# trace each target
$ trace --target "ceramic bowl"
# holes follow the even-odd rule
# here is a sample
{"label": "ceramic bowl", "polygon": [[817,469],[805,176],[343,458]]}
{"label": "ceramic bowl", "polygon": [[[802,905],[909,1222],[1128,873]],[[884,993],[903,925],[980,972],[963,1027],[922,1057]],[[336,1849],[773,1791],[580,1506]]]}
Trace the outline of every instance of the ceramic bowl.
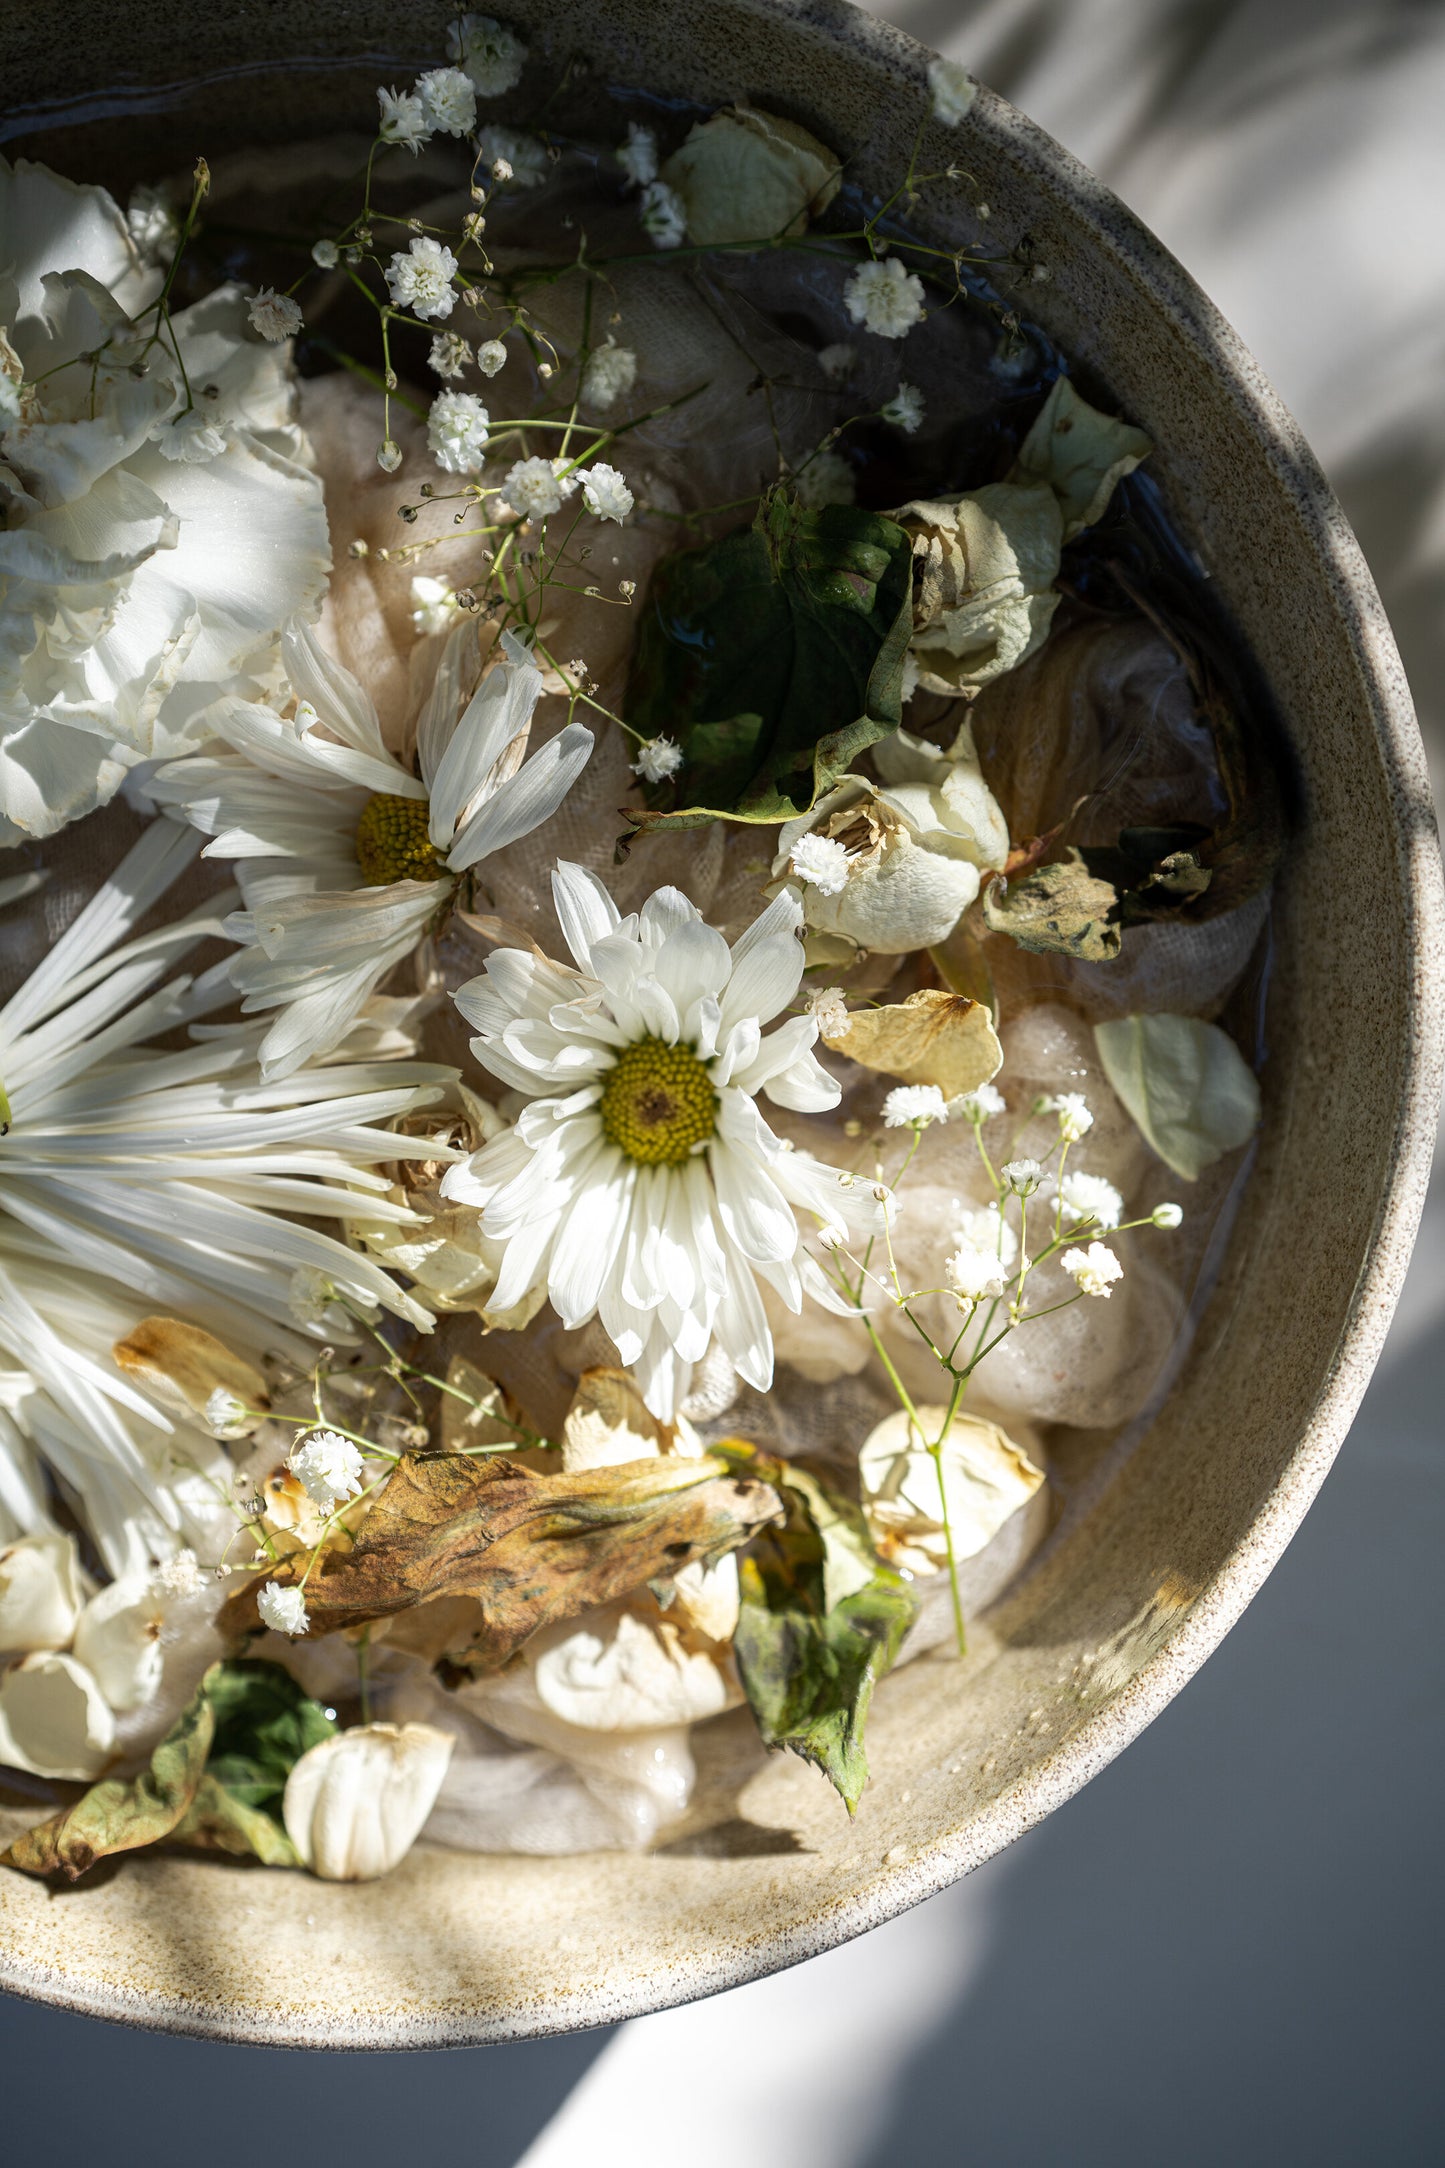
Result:
{"label": "ceramic bowl", "polygon": [[[1119,1752],[1186,1683],[1265,1580],[1326,1473],[1374,1366],[1409,1255],[1433,1143],[1441,1036],[1441,879],[1425,767],[1402,671],[1368,571],[1312,456],[1242,344],[1171,257],[1103,185],[1007,103],[983,91],[968,124],[966,157],[1007,246],[1028,230],[1053,272],[1036,314],[1152,436],[1170,501],[1259,657],[1298,765],[1303,816],[1281,886],[1260,1149],[1233,1238],[1188,1360],[1161,1414],[1067,1533],[996,1609],[965,1666],[922,1661],[890,1679],[872,1716],[873,1787],[852,1826],[802,1765],[775,1757],[749,1785],[741,1815],[657,1855],[518,1859],[418,1850],[385,1882],[349,1888],[173,1857],[133,1865],[60,1900],[20,1875],[0,1875],[0,1981],[14,1991],[100,2016],[236,2039],[343,2048],[472,2043],[593,2025],[724,1989],[860,1934],[964,1875],[1066,1799]],[[12,110],[9,145],[124,193],[140,162],[181,164],[250,141],[289,142],[367,110],[375,87],[436,63],[447,9],[381,0],[276,0],[264,9],[11,0],[0,24],[0,54]],[[601,80],[719,105],[742,94],[808,123],[868,180],[899,174],[927,103],[923,49],[835,0],[496,0],[541,56],[587,55]],[[76,95],[75,52],[107,93]],[[922,224],[947,234],[947,208],[925,201]],[[935,124],[934,167],[959,151]]]}

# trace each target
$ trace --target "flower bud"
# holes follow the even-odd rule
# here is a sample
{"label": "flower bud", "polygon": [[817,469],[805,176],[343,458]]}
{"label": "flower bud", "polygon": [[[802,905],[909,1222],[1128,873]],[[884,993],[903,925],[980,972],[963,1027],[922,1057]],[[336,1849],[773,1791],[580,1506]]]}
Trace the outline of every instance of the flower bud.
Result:
{"label": "flower bud", "polygon": [[303,1863],[324,1880],[352,1881],[375,1879],[391,1870],[410,1851],[436,1800],[455,1745],[453,1735],[428,1725],[375,1723],[350,1730],[310,1748],[294,1765],[286,1784],[282,1811],[286,1830]]}
{"label": "flower bud", "polygon": [[1182,1209],[1178,1204],[1166,1202],[1156,1206],[1151,1215],[1153,1225],[1158,1228],[1168,1230],[1176,1229],[1181,1225],[1183,1216]]}

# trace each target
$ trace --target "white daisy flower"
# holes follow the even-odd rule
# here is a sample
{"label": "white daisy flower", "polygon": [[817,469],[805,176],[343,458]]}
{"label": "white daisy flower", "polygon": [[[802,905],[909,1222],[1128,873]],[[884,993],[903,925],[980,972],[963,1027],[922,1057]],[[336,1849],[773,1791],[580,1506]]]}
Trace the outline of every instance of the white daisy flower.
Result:
{"label": "white daisy flower", "polygon": [[681,746],[669,736],[663,735],[639,745],[637,760],[630,764],[632,772],[641,776],[649,784],[656,784],[676,773],[683,766],[684,756]]}
{"label": "white daisy flower", "polygon": [[637,356],[633,350],[619,345],[614,338],[610,337],[589,355],[581,377],[580,396],[582,403],[597,411],[606,410],[634,387],[638,369]]}
{"label": "white daisy flower", "polygon": [[614,521],[621,525],[634,509],[634,498],[624,476],[615,468],[604,462],[596,462],[581,473],[584,504],[593,516]]}
{"label": "white daisy flower", "polygon": [[382,980],[446,914],[461,881],[489,854],[530,833],[555,812],[592,751],[592,732],[574,722],[527,759],[528,734],[543,680],[529,653],[510,633],[476,684],[476,628],[466,619],[455,627],[416,729],[418,775],[386,747],[370,695],[300,621],[289,627],[281,645],[296,709],[288,716],[260,702],[218,702],[205,720],[227,749],[165,765],[150,781],[150,793],[211,837],[205,856],[238,860],[247,909],[228,921],[227,932],[246,946],[229,966],[246,1014],[280,1009],[260,1048],[265,1076],[284,1077],[337,1044]]}
{"label": "white daisy flower", "polygon": [[944,58],[936,58],[929,62],[927,77],[931,95],[933,116],[946,125],[956,126],[966,118],[976,99],[978,86],[962,63]]}
{"label": "white daisy flower", "polygon": [[639,214],[640,224],[658,249],[670,249],[681,245],[686,239],[686,208],[680,195],[662,180],[653,180],[643,187]]}
{"label": "white daisy flower", "polygon": [[459,265],[451,250],[431,236],[413,237],[406,252],[394,253],[384,275],[394,304],[424,320],[445,320],[451,313],[457,297],[452,282]]}
{"label": "white daisy flower", "polygon": [[496,97],[517,86],[528,53],[525,44],[507,27],[487,15],[467,13],[448,27],[447,54],[463,70],[481,97]]}
{"label": "white daisy flower", "polygon": [[319,1428],[301,1437],[288,1456],[287,1467],[298,1479],[312,1502],[328,1515],[349,1498],[356,1496],[362,1488],[364,1464],[362,1455],[354,1442],[329,1428]]}
{"label": "white daisy flower", "polygon": [[460,378],[473,360],[472,348],[467,340],[456,332],[438,333],[432,340],[428,356],[429,364],[434,373],[446,381]]}
{"label": "white daisy flower", "polygon": [[1105,1178],[1080,1171],[1066,1172],[1060,1185],[1060,1200],[1063,1216],[1070,1221],[1092,1220],[1105,1229],[1117,1228],[1122,1217],[1124,1202],[1119,1190]]}
{"label": "white daisy flower", "polygon": [[531,520],[544,518],[559,511],[565,498],[574,493],[580,483],[578,474],[564,472],[567,462],[534,456],[515,463],[506,476],[503,487],[506,503],[523,519]]}
{"label": "white daisy flower", "polygon": [[908,271],[902,260],[891,256],[861,264],[849,277],[844,290],[844,300],[849,316],[869,331],[883,337],[900,340],[924,315],[924,288],[920,279]]}
{"label": "white daisy flower", "polygon": [[427,123],[433,131],[455,137],[466,136],[476,123],[476,88],[463,70],[454,67],[433,69],[420,76],[415,83],[415,93],[420,100]]}
{"label": "white daisy flower", "polygon": [[902,1085],[890,1090],[883,1101],[882,1114],[885,1127],[896,1128],[947,1121],[947,1105],[942,1092],[934,1085]]}
{"label": "white daisy flower", "polygon": [[1117,1255],[1103,1243],[1094,1240],[1085,1248],[1065,1251],[1060,1261],[1064,1272],[1073,1278],[1080,1293],[1086,1296],[1108,1299],[1113,1284],[1122,1277],[1123,1267]]}
{"label": "white daisy flower", "polygon": [[489,411],[476,394],[444,390],[433,400],[428,415],[428,443],[438,466],[446,472],[458,475],[475,474],[483,467],[489,434]]}
{"label": "white daisy flower", "polygon": [[616,150],[617,160],[629,182],[640,189],[657,179],[658,159],[656,138],[654,132],[635,122],[629,122],[626,141]]}
{"label": "white daisy flower", "polygon": [[414,157],[431,136],[432,128],[422,98],[414,92],[404,93],[378,86],[376,94],[379,108],[379,134],[384,142],[410,150]]}
{"label": "white daisy flower", "polygon": [[275,343],[294,337],[303,327],[302,311],[295,300],[270,288],[262,288],[247,303],[250,323],[265,340]]}
{"label": "white daisy flower", "polygon": [[922,393],[912,384],[900,382],[894,396],[880,410],[881,418],[904,433],[911,435],[916,433],[924,421],[925,405]]}
{"label": "white daisy flower", "polygon": [[764,1027],[794,1000],[803,966],[797,896],[785,891],[731,947],[678,891],[665,887],[625,920],[595,875],[565,863],[552,876],[556,906],[576,970],[521,950],[502,950],[453,998],[476,1032],[474,1054],[502,1083],[531,1100],[512,1127],[442,1179],[445,1197],[481,1209],[483,1232],[501,1245],[501,1269],[490,1307],[503,1311],[542,1286],[569,1329],[597,1316],[659,1419],[668,1421],[714,1336],[742,1378],[762,1391],[772,1382],[772,1343],[756,1281],[761,1278],[796,1312],[805,1292],[832,1309],[842,1303],[803,1248],[796,1211],[872,1233],[878,1209],[872,1190],[782,1143],[763,1120],[755,1094],[804,1112],[836,1106],[840,1088],[814,1059],[815,1018],[792,1016],[764,1037]]}

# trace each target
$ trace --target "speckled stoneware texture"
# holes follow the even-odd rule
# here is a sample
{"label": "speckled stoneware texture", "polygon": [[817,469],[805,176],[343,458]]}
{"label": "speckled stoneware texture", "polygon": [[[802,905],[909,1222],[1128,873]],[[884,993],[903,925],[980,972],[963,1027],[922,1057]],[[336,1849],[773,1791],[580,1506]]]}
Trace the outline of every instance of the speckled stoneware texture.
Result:
{"label": "speckled stoneware texture", "polygon": [[[111,2018],[254,2041],[344,2047],[469,2043],[597,2024],[743,1982],[858,1934],[952,1882],[1040,1819],[1116,1755],[1187,1681],[1261,1585],[1319,1486],[1370,1376],[1405,1269],[1431,1155],[1441,1042],[1441,877],[1424,763],[1400,665],[1367,570],[1313,459],[1241,344],[1170,257],[1103,186],[1007,104],[984,92],[962,138],[933,127],[925,165],[967,160],[1005,248],[1029,231],[1054,277],[1029,295],[1048,328],[1152,436],[1173,503],[1261,660],[1298,761],[1304,812],[1279,911],[1261,1151],[1227,1258],[1183,1376],[1149,1433],[980,1631],[965,1665],[923,1660],[886,1683],[872,1717],[873,1784],[854,1824],[799,1762],[776,1757],[750,1778],[735,1818],[651,1857],[481,1858],[421,1849],[386,1882],[355,1889],[179,1859],[136,1864],[61,1899],[23,1877],[0,1874],[0,1982],[22,1993]],[[100,12],[62,0],[10,0],[0,26],[12,145],[123,190],[139,168],[354,120],[376,85],[437,61],[448,9],[382,0],[272,0],[265,7],[147,0]],[[745,93],[812,126],[868,179],[897,178],[927,104],[922,49],[833,0],[495,0],[530,37],[538,76],[573,52],[590,57],[599,80],[718,104]],[[703,1732],[704,1786],[716,1788],[746,1749],[745,1715]],[[923,203],[924,227],[960,240],[955,197]],[[88,80],[122,86],[108,101],[76,93],[78,51]],[[188,77],[206,88],[178,99],[167,88]]]}

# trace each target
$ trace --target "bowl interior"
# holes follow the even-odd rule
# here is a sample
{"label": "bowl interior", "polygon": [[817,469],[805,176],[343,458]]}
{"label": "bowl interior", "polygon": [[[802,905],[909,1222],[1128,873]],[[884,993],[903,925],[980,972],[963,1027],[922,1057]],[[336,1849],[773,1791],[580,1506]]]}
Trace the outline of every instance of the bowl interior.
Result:
{"label": "bowl interior", "polygon": [[[778,1756],[746,1782],[738,1814],[652,1855],[523,1860],[418,1850],[384,1883],[346,1888],[174,1858],[150,1861],[58,1902],[24,1877],[0,1876],[0,1981],[15,1990],[112,2017],[242,2038],[334,2046],[462,2043],[593,2024],[736,1983],[857,1934],[966,1872],[1059,1803],[1116,1753],[1188,1678],[1260,1585],[1324,1475],[1374,1363],[1409,1253],[1432,1137],[1441,1021],[1428,944],[1441,920],[1429,791],[1404,681],[1367,572],[1309,453],[1237,341],[1174,262],[1101,185],[1002,101],[983,93],[968,124],[966,156],[1005,248],[1028,231],[1054,273],[1036,314],[1151,435],[1170,502],[1261,663],[1298,766],[1303,812],[1281,885],[1268,1019],[1264,1131],[1238,1222],[1182,1375],[1159,1416],[1079,1519],[987,1620],[963,1666],[923,1660],[895,1676],[875,1702],[869,1745],[875,1780],[854,1823],[802,1765]],[[7,148],[124,192],[140,170],[254,143],[284,144],[352,121],[385,83],[436,63],[444,12],[362,0],[308,0],[252,11],[134,5],[101,21],[67,0],[20,0],[0,28],[12,105]],[[865,187],[901,171],[927,106],[922,49],[846,6],[738,0],[507,0],[540,62],[587,56],[597,80],[715,106],[743,95],[805,122],[845,155]],[[747,1735],[723,1722],[698,1737],[704,1789],[733,1783]],[[947,198],[925,195],[918,220],[934,239],[954,240]],[[83,37],[101,93],[74,98],[69,54]],[[944,166],[959,143],[932,123],[938,157]]]}

